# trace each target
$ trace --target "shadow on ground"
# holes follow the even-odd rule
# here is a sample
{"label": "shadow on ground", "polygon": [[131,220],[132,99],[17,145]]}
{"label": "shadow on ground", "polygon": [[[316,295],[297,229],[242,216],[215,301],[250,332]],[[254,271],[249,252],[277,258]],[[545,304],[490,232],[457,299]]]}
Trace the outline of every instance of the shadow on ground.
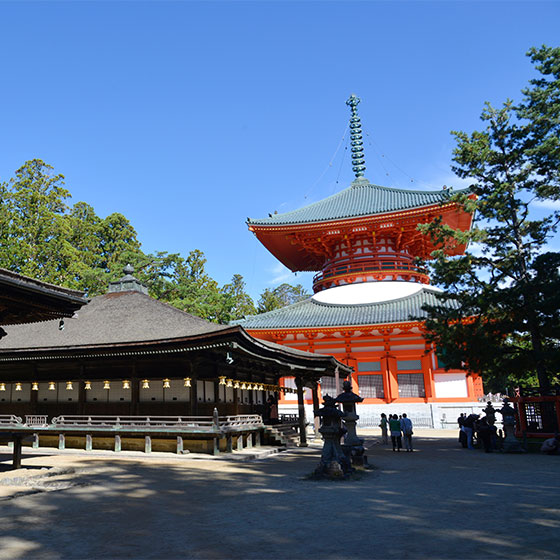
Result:
{"label": "shadow on ground", "polygon": [[[460,449],[452,439],[416,441],[420,450],[414,453],[395,453],[370,441],[370,460],[377,468],[369,475],[347,482],[311,481],[304,478],[318,463],[319,449],[302,449],[243,464],[224,461],[182,461],[93,459],[80,456],[57,458],[74,466],[77,477],[88,485],[18,496],[2,503],[0,531],[0,558],[101,558],[286,559],[457,558],[559,558],[557,545],[560,526],[560,491],[558,485],[559,457],[488,454]],[[53,464],[52,457],[33,457],[23,461],[38,468]]]}

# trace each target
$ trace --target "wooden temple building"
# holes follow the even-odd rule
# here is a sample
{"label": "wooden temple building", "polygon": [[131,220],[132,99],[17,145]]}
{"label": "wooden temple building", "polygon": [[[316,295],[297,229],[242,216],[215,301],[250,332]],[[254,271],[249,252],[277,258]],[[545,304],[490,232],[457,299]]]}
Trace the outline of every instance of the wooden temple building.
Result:
{"label": "wooden temple building", "polygon": [[[153,299],[147,293],[147,288],[132,275],[133,270],[128,267],[122,280],[111,284],[107,293],[94,298],[77,313],[69,310],[64,321],[56,319],[38,323],[5,326],[7,335],[0,342],[0,416],[12,415],[45,424],[53,420],[77,425],[89,417],[126,418],[129,423],[140,424],[140,418],[174,417],[184,433],[188,423],[206,426],[217,414],[231,425],[235,419],[263,413],[267,396],[280,394],[279,379],[290,375],[298,381],[292,392],[301,404],[303,428],[303,390],[317,388],[318,379],[336,375],[347,376],[350,369],[329,355],[318,355],[253,338],[240,326],[214,324]],[[215,450],[219,443],[213,435]]]}
{"label": "wooden temple building", "polygon": [[[357,113],[358,98],[352,95],[347,102],[351,109],[350,125],[354,180],[349,187],[328,198],[296,210],[262,219],[248,219],[248,228],[270,252],[292,271],[315,271],[312,297],[287,307],[247,318],[240,322],[253,336],[291,348],[331,355],[352,368],[352,387],[365,399],[359,407],[362,416],[369,410],[377,420],[380,412],[407,412],[414,417],[431,414],[434,426],[446,415],[435,405],[475,403],[483,394],[482,379],[477,375],[468,375],[462,370],[446,370],[436,350],[425,342],[422,305],[434,303],[439,290],[431,285],[427,272],[417,264],[418,259],[429,259],[435,247],[428,237],[418,231],[417,226],[441,217],[445,224],[455,229],[469,230],[473,216],[449,199],[450,190],[428,191],[394,189],[370,183],[364,176],[365,168],[360,118]],[[326,377],[322,382],[323,391],[332,394],[337,390]],[[281,403],[287,406],[292,402],[289,392]],[[461,254],[466,247],[455,247],[452,254]],[[284,384],[292,387],[293,381],[286,377]]]}

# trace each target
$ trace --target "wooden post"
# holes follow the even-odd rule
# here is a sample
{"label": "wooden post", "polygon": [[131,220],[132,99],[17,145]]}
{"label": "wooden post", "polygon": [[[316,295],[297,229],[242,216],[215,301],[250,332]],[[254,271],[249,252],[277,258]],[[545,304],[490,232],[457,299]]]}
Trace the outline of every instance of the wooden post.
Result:
{"label": "wooden post", "polygon": [[295,379],[297,391],[298,403],[298,408],[299,430],[300,441],[299,446],[302,447],[307,447],[306,426],[305,414],[304,399],[304,393],[303,380],[301,376],[297,376]]}
{"label": "wooden post", "polygon": [[[190,398],[190,416],[197,416],[198,406],[197,376],[191,373],[190,372],[191,377]],[[191,369],[192,371],[192,366]]]}
{"label": "wooden post", "polygon": [[64,450],[65,448],[65,435],[63,434],[59,434],[59,442],[58,449],[60,450]]}
{"label": "wooden post", "polygon": [[314,381],[312,390],[313,408],[314,420],[313,418],[314,426],[314,438],[316,439],[320,437],[319,431],[320,424],[320,420],[317,414],[320,407],[319,400],[319,386],[317,381]]}
{"label": "wooden post", "polygon": [[91,451],[92,449],[92,438],[91,434],[86,434],[86,438],[85,449],[87,451]]}
{"label": "wooden post", "polygon": [[82,363],[79,368],[80,369],[78,385],[78,415],[85,415],[86,399],[86,394],[84,380],[85,382],[85,365]]}
{"label": "wooden post", "polygon": [[255,447],[260,447],[261,445],[261,432],[260,430],[255,433]]}
{"label": "wooden post", "polygon": [[243,435],[240,433],[239,432],[237,439],[237,450],[239,451],[243,449]]}
{"label": "wooden post", "polygon": [[212,448],[213,446],[212,453],[213,455],[217,455],[220,453],[219,446],[219,439],[218,437],[214,437],[212,440]]}
{"label": "wooden post", "polygon": [[145,436],[145,453],[151,453],[152,449],[151,440],[151,436]]}
{"label": "wooden post", "polygon": [[253,447],[252,433],[250,431],[247,435],[247,443],[246,447],[250,449]]}
{"label": "wooden post", "polygon": [[13,470],[21,468],[22,450],[22,436],[18,434],[14,435],[13,456]]}
{"label": "wooden post", "polygon": [[120,452],[121,450],[121,436],[119,435],[115,435],[114,446],[114,451],[116,452]]}
{"label": "wooden post", "polygon": [[[131,381],[131,398],[130,407],[131,415],[135,416],[139,414],[140,398],[140,380],[132,376]],[[132,375],[135,375],[135,368],[133,367]]]}
{"label": "wooden post", "polygon": [[34,433],[33,435],[33,439],[32,448],[35,449],[39,448],[39,437],[38,433]]}
{"label": "wooden post", "polygon": [[183,438],[181,436],[177,436],[177,444],[176,453],[178,454],[182,454],[184,450]]}
{"label": "wooden post", "polygon": [[227,434],[226,439],[226,452],[231,453],[233,449],[233,439],[231,434]]}

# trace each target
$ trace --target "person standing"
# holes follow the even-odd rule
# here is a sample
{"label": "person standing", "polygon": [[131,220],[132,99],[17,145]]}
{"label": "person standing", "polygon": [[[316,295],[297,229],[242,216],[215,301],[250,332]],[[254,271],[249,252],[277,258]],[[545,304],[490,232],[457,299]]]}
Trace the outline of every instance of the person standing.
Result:
{"label": "person standing", "polygon": [[269,420],[270,424],[279,424],[279,418],[278,407],[277,402],[274,396],[270,395],[267,400],[267,404],[269,413]]}
{"label": "person standing", "polygon": [[382,442],[383,446],[388,444],[388,424],[387,417],[385,413],[381,413],[381,420],[379,426],[381,428]]}
{"label": "person standing", "polygon": [[413,452],[412,442],[413,428],[412,422],[407,416],[404,412],[400,421],[401,427],[402,432],[404,437],[404,444],[407,452]]}
{"label": "person standing", "polygon": [[465,430],[464,429],[464,423],[466,419],[466,415],[465,413],[461,413],[457,420],[459,427],[459,442],[462,446],[463,448],[467,448],[467,435]]}
{"label": "person standing", "polygon": [[401,430],[400,422],[397,415],[390,415],[389,423],[389,427],[390,431],[393,450],[400,452],[402,447]]}
{"label": "person standing", "polygon": [[475,423],[478,419],[480,415],[472,413],[466,418],[463,423],[463,428],[467,436],[467,445],[468,449],[474,449],[473,442],[473,434],[475,426]]}

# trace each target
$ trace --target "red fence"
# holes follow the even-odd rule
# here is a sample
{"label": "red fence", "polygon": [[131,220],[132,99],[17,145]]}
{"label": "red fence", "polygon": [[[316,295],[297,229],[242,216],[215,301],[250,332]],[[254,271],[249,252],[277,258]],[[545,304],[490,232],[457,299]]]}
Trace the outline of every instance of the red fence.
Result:
{"label": "red fence", "polygon": [[519,420],[517,424],[516,435],[521,437],[524,433],[529,437],[551,437],[560,432],[559,428],[560,424],[560,396],[545,396],[511,397],[509,400],[513,403],[517,410]]}

